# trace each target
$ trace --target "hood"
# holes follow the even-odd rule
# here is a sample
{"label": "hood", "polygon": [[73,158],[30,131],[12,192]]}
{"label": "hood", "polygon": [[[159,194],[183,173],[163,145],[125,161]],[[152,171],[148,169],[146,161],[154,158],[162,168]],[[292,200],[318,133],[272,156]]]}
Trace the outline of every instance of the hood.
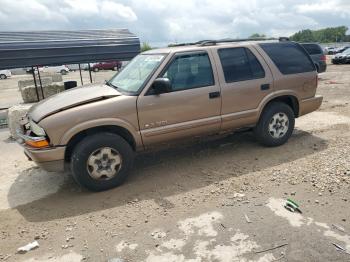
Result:
{"label": "hood", "polygon": [[32,107],[31,108],[28,113],[29,116],[33,121],[38,122],[44,118],[55,113],[71,108],[81,105],[93,102],[107,99],[121,95],[121,93],[109,86],[99,84],[101,85],[89,85],[75,88],[62,92],[43,100]]}

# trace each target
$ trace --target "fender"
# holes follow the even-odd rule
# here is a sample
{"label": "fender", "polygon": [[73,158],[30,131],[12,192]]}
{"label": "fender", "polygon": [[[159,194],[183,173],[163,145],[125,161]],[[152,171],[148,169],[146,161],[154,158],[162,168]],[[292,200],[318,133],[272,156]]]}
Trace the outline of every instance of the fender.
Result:
{"label": "fender", "polygon": [[141,138],[140,132],[134,128],[131,124],[126,121],[121,119],[109,118],[101,118],[103,119],[90,120],[79,124],[66,131],[63,135],[60,140],[60,145],[66,145],[74,135],[80,132],[88,129],[97,127],[102,126],[116,126],[121,127],[129,131],[130,133],[133,137],[137,148],[142,147],[143,147],[143,144]]}
{"label": "fender", "polygon": [[259,119],[263,110],[264,110],[265,106],[274,99],[275,99],[282,96],[291,96],[297,99],[297,100],[299,104],[301,100],[300,98],[296,92],[292,90],[280,90],[272,93],[271,93],[265,97],[264,98],[260,103],[258,107],[258,112],[257,119]]}

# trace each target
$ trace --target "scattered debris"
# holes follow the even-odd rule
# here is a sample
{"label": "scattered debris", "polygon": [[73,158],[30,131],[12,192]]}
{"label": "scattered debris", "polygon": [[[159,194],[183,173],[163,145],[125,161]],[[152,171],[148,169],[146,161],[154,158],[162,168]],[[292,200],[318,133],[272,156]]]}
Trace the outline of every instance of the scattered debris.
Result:
{"label": "scattered debris", "polygon": [[234,193],[233,197],[236,198],[241,198],[245,197],[245,194],[241,193]]}
{"label": "scattered debris", "polygon": [[287,199],[286,204],[284,206],[286,209],[292,212],[295,212],[296,211],[300,213],[301,215],[302,211],[300,209],[298,204],[294,201],[290,199]]}
{"label": "scattered debris", "polygon": [[343,247],[335,243],[332,243],[336,248],[338,251],[341,251],[345,253],[350,255],[350,252],[349,252]]}
{"label": "scattered debris", "polygon": [[125,260],[120,258],[112,258],[107,261],[108,262],[125,262]]}
{"label": "scattered debris", "polygon": [[17,249],[17,253],[22,254],[27,253],[29,251],[39,247],[39,243],[37,241],[33,241],[35,242],[32,242],[28,244]]}
{"label": "scattered debris", "polygon": [[252,223],[247,214],[244,214],[245,219],[247,223]]}
{"label": "scattered debris", "polygon": [[345,233],[345,229],[342,227],[338,225],[334,224],[332,224],[333,227],[338,230],[344,233]]}
{"label": "scattered debris", "polygon": [[257,254],[273,250],[279,248],[283,247],[288,245],[288,243],[284,243],[279,245],[278,245],[271,248],[266,249],[258,251],[255,251],[256,255]]}

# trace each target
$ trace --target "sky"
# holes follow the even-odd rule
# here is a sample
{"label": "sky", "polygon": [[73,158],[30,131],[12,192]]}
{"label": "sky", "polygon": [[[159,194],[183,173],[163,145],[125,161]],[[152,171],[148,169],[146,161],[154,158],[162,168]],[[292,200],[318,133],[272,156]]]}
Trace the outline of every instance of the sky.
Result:
{"label": "sky", "polygon": [[326,27],[344,25],[350,27],[350,0],[229,0],[81,0],[0,0],[0,31],[31,30],[56,30],[127,28],[142,40],[154,46],[163,46],[171,43],[188,42],[206,39],[235,38],[245,38],[254,33],[262,33],[270,37],[288,36],[302,29],[318,29]]}

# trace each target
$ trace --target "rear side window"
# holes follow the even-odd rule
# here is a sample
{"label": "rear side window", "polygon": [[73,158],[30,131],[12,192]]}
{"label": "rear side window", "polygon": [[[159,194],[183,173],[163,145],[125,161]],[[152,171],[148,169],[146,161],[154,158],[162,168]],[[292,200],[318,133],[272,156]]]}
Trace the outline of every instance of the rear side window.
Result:
{"label": "rear side window", "polygon": [[319,45],[315,44],[302,44],[302,45],[309,54],[312,55],[323,54],[323,50],[322,49]]}
{"label": "rear side window", "polygon": [[249,49],[245,48],[226,48],[224,49],[219,49],[218,52],[222,66],[226,83],[262,78],[266,75],[260,63],[254,55]]}
{"label": "rear side window", "polygon": [[294,74],[315,71],[315,68],[313,63],[306,52],[302,49],[300,45],[290,42],[286,42],[282,43],[263,43],[259,44],[263,50],[267,53],[282,74]]}

